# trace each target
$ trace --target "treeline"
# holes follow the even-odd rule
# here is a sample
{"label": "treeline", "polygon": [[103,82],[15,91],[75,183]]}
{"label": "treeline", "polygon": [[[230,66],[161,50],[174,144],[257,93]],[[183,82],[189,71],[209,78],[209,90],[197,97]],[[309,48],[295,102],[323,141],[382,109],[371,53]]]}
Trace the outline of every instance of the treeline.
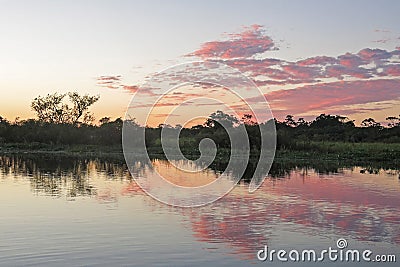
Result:
{"label": "treeline", "polygon": [[121,144],[121,138],[123,121],[119,118],[114,121],[108,121],[98,126],[91,124],[82,123],[78,124],[66,123],[59,123],[43,122],[39,120],[31,119],[15,122],[11,122],[1,117],[0,118],[0,144],[15,143],[21,143],[32,144],[36,143],[40,144],[57,145],[106,145]]}
{"label": "treeline", "polygon": [[[180,148],[188,154],[198,154],[200,141],[206,138],[212,139],[219,151],[226,151],[232,147],[239,148],[244,147],[243,136],[234,139],[236,143],[231,144],[229,133],[237,136],[243,126],[248,134],[251,151],[257,153],[261,146],[261,138],[260,129],[267,128],[269,136],[263,136],[264,140],[274,138],[270,130],[273,123],[275,124],[277,137],[277,147],[282,149],[303,150],[312,149],[311,143],[325,141],[358,143],[369,142],[400,143],[400,117],[392,116],[387,118],[387,128],[371,118],[363,120],[360,127],[355,126],[354,121],[342,116],[321,114],[312,121],[307,121],[302,118],[295,120],[292,115],[287,115],[284,121],[272,120],[258,124],[250,114],[244,114],[242,118],[238,118],[220,111],[216,111],[207,118],[204,123],[190,128],[161,124],[156,127],[146,127],[145,136],[146,146],[156,153],[162,153],[161,140],[162,129],[173,135],[179,134]],[[65,94],[55,93],[36,97],[31,104],[31,109],[36,113],[37,119],[19,120],[12,122],[0,116],[0,147],[5,144],[22,144],[29,148],[36,149],[44,145],[51,146],[96,145],[120,147],[122,142],[122,132],[124,121],[120,118],[112,120],[108,117],[101,118],[98,124],[94,124],[94,116],[88,109],[99,100],[100,96],[81,95],[76,92],[63,93]],[[128,120],[131,131],[144,127],[139,125],[133,120]],[[144,140],[130,140],[138,144]],[[136,135],[136,139],[142,135]]]}
{"label": "treeline", "polygon": [[[322,114],[311,121],[306,121],[302,119],[295,120],[293,116],[288,115],[284,121],[275,121],[277,137],[277,147],[283,149],[299,149],[311,142],[331,141],[357,143],[366,142],[400,143],[400,117],[389,117],[389,126],[385,127],[371,119],[364,120],[361,126],[355,126],[354,122],[343,116]],[[102,145],[107,146],[114,145],[121,146],[122,138],[122,129],[124,121],[120,118],[113,120],[106,118],[101,119],[99,124],[66,122],[62,123],[43,121],[39,119],[31,119],[11,122],[4,118],[0,117],[0,146],[12,143],[57,145]],[[180,144],[182,148],[191,149],[197,149],[201,140],[205,138],[211,138],[219,148],[231,148],[230,140],[227,132],[223,126],[234,128],[243,123],[248,134],[252,150],[258,150],[261,140],[259,128],[273,122],[271,121],[259,125],[251,120],[251,115],[245,115],[241,120],[217,110],[203,124],[188,128],[160,124],[158,127],[146,127],[146,145],[150,148],[161,148],[161,130],[180,131]],[[133,121],[130,121],[134,127],[141,127]]]}
{"label": "treeline", "polygon": [[346,117],[337,115],[322,114],[311,121],[306,121],[300,118],[296,121],[292,115],[287,115],[285,121],[276,121],[276,125],[278,140],[280,146],[285,146],[289,148],[295,148],[305,142],[316,141],[324,141],[343,142],[358,143],[365,142],[372,143],[376,142],[391,143],[400,143],[400,117],[388,117],[388,126],[385,127],[371,118],[364,119],[360,126],[356,126],[353,121]]}

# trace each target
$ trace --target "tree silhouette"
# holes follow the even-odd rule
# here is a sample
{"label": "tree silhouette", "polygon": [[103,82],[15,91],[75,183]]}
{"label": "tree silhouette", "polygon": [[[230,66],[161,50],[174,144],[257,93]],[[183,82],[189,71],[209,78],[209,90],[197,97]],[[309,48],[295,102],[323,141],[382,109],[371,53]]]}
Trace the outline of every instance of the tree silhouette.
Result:
{"label": "tree silhouette", "polygon": [[297,124],[294,119],[293,116],[294,115],[287,115],[285,119],[285,124],[288,126],[292,127],[296,127],[297,125]]}
{"label": "tree silhouette", "polygon": [[83,115],[83,121],[84,123],[88,123],[94,121],[94,117],[92,113],[88,111],[87,111],[89,107],[99,100],[100,96],[90,96],[86,94],[86,95],[81,96],[76,92],[70,92],[69,94],[68,92],[69,99],[73,105],[73,106],[70,110],[68,106],[65,106],[66,110],[66,112],[70,114],[70,121],[75,124],[79,122],[79,120]]}
{"label": "tree silhouette", "polygon": [[[57,93],[49,94],[43,97],[39,96],[34,99],[31,104],[31,108],[35,111],[39,121],[42,122],[60,124],[76,124],[80,123],[81,118],[83,123],[88,123],[93,122],[94,118],[92,113],[88,111],[89,107],[99,100],[99,96],[80,95],[76,92],[71,92],[66,94],[61,94]],[[66,96],[68,96],[69,104],[65,99]]]}
{"label": "tree silhouette", "polygon": [[385,119],[389,121],[388,125],[389,127],[393,127],[400,126],[400,118],[400,114],[399,117],[391,116],[390,116]]}
{"label": "tree silhouette", "polygon": [[381,126],[382,125],[378,122],[377,122],[372,118],[366,118],[368,119],[364,119],[361,123],[362,126],[365,127],[380,128]]}
{"label": "tree silhouette", "polygon": [[241,119],[241,121],[242,121],[244,125],[249,126],[253,126],[258,125],[257,121],[255,120],[254,119],[252,114],[244,114]]}
{"label": "tree silhouette", "polygon": [[211,114],[204,124],[207,127],[214,128],[225,127],[229,128],[233,127],[239,123],[239,121],[235,116],[227,114],[222,111],[219,110]]}

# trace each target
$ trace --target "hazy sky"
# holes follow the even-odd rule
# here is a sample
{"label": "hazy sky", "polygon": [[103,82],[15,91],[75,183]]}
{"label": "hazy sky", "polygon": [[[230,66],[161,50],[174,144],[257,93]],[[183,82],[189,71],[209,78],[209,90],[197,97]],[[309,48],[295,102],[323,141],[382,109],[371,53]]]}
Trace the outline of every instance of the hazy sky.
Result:
{"label": "hazy sky", "polygon": [[[314,117],[323,112],[345,115],[355,119],[370,117],[382,120],[388,115],[400,115],[400,58],[400,1],[231,1],[1,1],[0,16],[0,116],[13,120],[17,115],[22,118],[33,117],[29,104],[35,96],[55,92],[78,91],[82,93],[100,94],[101,100],[92,108],[98,119],[104,116],[118,117],[123,116],[133,92],[123,85],[136,86],[142,84],[147,76],[172,64],[198,59],[211,59],[223,61],[232,66],[239,60],[249,65],[238,69],[246,72],[253,79],[258,79],[262,69],[272,80],[257,83],[270,102],[274,114],[279,118],[286,114],[309,117]],[[102,76],[120,76],[119,86],[101,86],[98,79]],[[223,50],[236,52],[228,55]],[[254,49],[263,46],[261,50]]]}

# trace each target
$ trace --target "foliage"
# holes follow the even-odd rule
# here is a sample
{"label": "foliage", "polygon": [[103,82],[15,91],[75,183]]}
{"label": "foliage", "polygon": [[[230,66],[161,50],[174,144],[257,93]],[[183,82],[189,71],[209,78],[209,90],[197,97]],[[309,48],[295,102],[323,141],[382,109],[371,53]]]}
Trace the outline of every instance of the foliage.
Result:
{"label": "foliage", "polygon": [[219,110],[210,115],[208,119],[205,121],[204,125],[205,127],[216,128],[226,127],[231,128],[235,126],[239,123],[239,121],[235,116],[228,114],[225,113]]}
{"label": "foliage", "polygon": [[[31,107],[35,112],[40,122],[56,124],[76,124],[80,123],[80,119],[82,119],[82,123],[87,124],[93,122],[94,118],[92,113],[88,111],[89,107],[99,100],[99,96],[80,95],[76,92],[70,92],[65,94],[61,94],[57,93],[49,94],[43,97],[39,96],[34,99],[31,104]],[[68,96],[69,104],[64,98]]]}
{"label": "foliage", "polygon": [[[194,126],[190,128],[183,128],[179,125],[174,127],[162,124],[154,128],[146,127],[145,141],[149,150],[162,153],[161,142],[161,130],[178,131],[180,138],[179,142],[182,150],[187,154],[199,154],[199,142],[205,138],[212,139],[220,151],[229,151],[231,144],[230,137],[225,129],[229,129],[234,133],[238,125],[243,124],[249,136],[251,152],[257,154],[261,146],[260,127],[264,127],[269,123],[275,122],[277,135],[277,148],[283,150],[323,151],[327,150],[325,146],[316,146],[315,142],[345,143],[349,144],[360,143],[400,143],[400,117],[392,116],[388,117],[388,127],[383,126],[371,118],[365,119],[360,127],[356,126],[353,121],[345,117],[336,115],[322,114],[311,121],[305,121],[303,117],[297,120],[291,115],[286,116],[285,121],[272,120],[262,123],[255,122],[251,114],[244,114],[240,120],[233,116],[217,110],[203,124]],[[44,144],[54,146],[89,145],[120,146],[122,139],[122,132],[123,124],[133,130],[139,130],[142,126],[138,125],[133,118],[124,122],[120,117],[112,121],[109,116],[100,119],[98,125],[92,124],[89,118],[93,116],[87,109],[98,100],[99,96],[81,96],[76,93],[62,94],[54,94],[35,98],[32,103],[32,107],[37,113],[38,119],[18,120],[11,122],[0,116],[0,145],[15,143],[34,144]],[[64,102],[64,98],[68,95],[69,103]],[[139,140],[132,140],[132,142],[142,142]]]}

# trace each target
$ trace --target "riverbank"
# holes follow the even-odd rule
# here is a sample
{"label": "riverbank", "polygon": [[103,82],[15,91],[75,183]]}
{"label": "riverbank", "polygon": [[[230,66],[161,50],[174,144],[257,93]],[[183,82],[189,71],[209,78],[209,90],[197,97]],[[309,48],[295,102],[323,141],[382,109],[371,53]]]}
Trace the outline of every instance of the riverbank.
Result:
{"label": "riverbank", "polygon": [[[356,143],[334,142],[310,142],[306,143],[298,143],[295,149],[280,149],[275,152],[275,162],[290,162],[313,161],[337,161],[344,162],[355,165],[375,165],[391,167],[396,167],[400,166],[400,143]],[[0,153],[5,154],[44,154],[73,157],[89,157],[114,158],[123,160],[122,145],[103,146],[93,145],[76,145],[70,146],[56,145],[52,145],[37,143],[16,143],[14,144],[4,144],[0,145]],[[222,163],[229,161],[229,150],[225,149],[218,152],[217,156],[217,160]],[[159,148],[148,148],[149,156],[156,158],[163,158],[162,150]],[[198,151],[183,148],[183,153],[191,158],[197,158],[199,155]],[[251,158],[258,159],[258,152],[252,152]]]}

